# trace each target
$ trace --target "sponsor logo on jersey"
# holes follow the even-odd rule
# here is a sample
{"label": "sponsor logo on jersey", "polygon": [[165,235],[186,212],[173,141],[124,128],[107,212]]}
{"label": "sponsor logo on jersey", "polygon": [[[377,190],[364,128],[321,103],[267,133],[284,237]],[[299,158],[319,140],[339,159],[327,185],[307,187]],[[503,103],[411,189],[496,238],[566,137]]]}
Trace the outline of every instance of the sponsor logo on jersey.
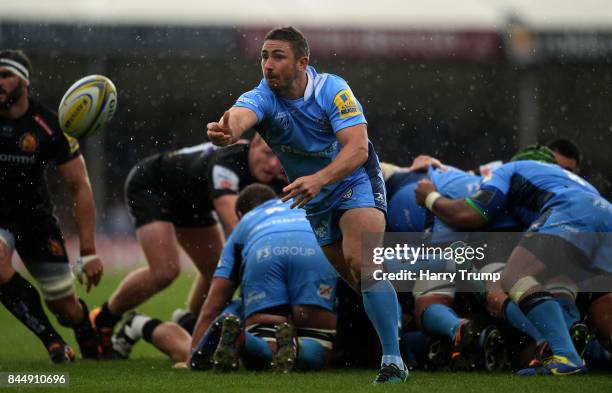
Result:
{"label": "sponsor logo on jersey", "polygon": [[36,164],[36,157],[34,156],[16,155],[0,154],[0,162],[14,163],[19,164],[25,164],[32,165]]}
{"label": "sponsor logo on jersey", "polygon": [[264,300],[267,296],[265,291],[260,291],[258,292],[252,292],[248,294],[245,300],[245,305],[250,305],[251,303],[260,301]]}
{"label": "sponsor logo on jersey", "polygon": [[64,249],[62,246],[61,242],[55,239],[51,238],[49,239],[48,240],[48,247],[51,254],[58,257],[62,257],[65,256]]}
{"label": "sponsor logo on jersey", "polygon": [[356,116],[362,113],[359,108],[356,101],[353,96],[351,91],[348,89],[340,91],[334,98],[334,103],[338,109],[340,118],[342,119],[350,117]]}
{"label": "sponsor logo on jersey", "polygon": [[313,152],[297,149],[290,145],[280,145],[279,150],[283,153],[290,153],[310,157],[328,158],[332,156],[337,149],[338,143],[334,142],[327,148],[323,150],[319,151],[311,151]]}
{"label": "sponsor logo on jersey", "polygon": [[213,185],[215,189],[229,190],[237,192],[239,191],[239,178],[237,174],[228,168],[217,165],[214,165],[212,173],[213,181]]}
{"label": "sponsor logo on jersey", "polygon": [[326,300],[331,300],[332,296],[333,289],[332,286],[325,284],[320,284],[318,288],[318,295],[322,298]]}
{"label": "sponsor logo on jersey", "polygon": [[20,149],[24,152],[29,153],[35,152],[38,147],[39,143],[38,139],[33,133],[29,132],[27,132],[20,138],[19,145]]}
{"label": "sponsor logo on jersey", "polygon": [[259,262],[261,259],[269,257],[271,254],[270,247],[267,247],[257,250],[256,257],[257,262]]}

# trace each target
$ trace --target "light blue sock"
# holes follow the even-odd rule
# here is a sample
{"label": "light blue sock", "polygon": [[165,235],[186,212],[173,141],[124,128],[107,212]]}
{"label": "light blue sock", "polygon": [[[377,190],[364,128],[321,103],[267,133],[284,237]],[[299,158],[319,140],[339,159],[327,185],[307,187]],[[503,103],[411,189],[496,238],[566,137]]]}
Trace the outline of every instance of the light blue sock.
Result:
{"label": "light blue sock", "polygon": [[318,341],[308,338],[299,338],[298,341],[299,348],[298,349],[297,365],[298,369],[306,371],[317,371],[322,369],[325,365],[327,354],[325,349]]}
{"label": "light blue sock", "polygon": [[262,339],[251,334],[252,333],[245,332],[244,350],[242,354],[242,358],[245,368],[252,370],[262,370],[268,368],[272,360],[272,352],[268,344]]}
{"label": "light blue sock", "polygon": [[568,330],[572,327],[572,325],[580,320],[580,313],[577,307],[574,302],[568,299],[560,298],[555,298],[555,300],[561,307],[563,314],[564,319]]}
{"label": "light blue sock", "polygon": [[539,345],[544,341],[544,337],[542,335],[539,331],[523,313],[517,305],[513,301],[508,301],[503,312],[505,317],[509,324],[517,329],[531,338]]}
{"label": "light blue sock", "polygon": [[383,352],[383,356],[382,363],[387,364],[393,363],[402,368],[404,367],[399,348],[398,329],[398,303],[397,296],[393,287],[388,281],[378,281],[362,292],[364,308],[378,335],[380,340]]}
{"label": "light blue sock", "polygon": [[530,320],[545,338],[554,354],[566,357],[574,364],[578,366],[584,364],[575,349],[567,328],[561,307],[556,301],[551,299],[544,301],[531,309],[527,314],[528,319]]}
{"label": "light blue sock", "polygon": [[453,339],[457,330],[461,323],[461,320],[452,309],[445,305],[441,304],[434,304],[427,307],[422,313],[421,318],[422,326],[427,333],[441,335],[445,335]]}

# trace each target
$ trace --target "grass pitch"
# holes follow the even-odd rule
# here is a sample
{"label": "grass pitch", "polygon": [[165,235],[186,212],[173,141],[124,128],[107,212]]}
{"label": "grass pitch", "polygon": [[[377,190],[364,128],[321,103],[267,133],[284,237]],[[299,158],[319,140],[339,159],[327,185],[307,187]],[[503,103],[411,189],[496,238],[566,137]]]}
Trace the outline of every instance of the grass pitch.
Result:
{"label": "grass pitch", "polygon": [[[4,388],[0,387],[0,391],[14,392],[21,391],[44,392],[48,391],[103,392],[216,392],[263,392],[267,393],[294,392],[299,393],[348,392],[353,393],[375,391],[465,393],[473,392],[560,393],[612,392],[612,374],[592,374],[578,377],[556,378],[549,377],[523,378],[506,373],[493,374],[481,373],[438,373],[414,372],[406,384],[391,386],[370,386],[377,370],[333,370],[317,373],[298,373],[282,375],[241,371],[233,374],[216,374],[212,372],[196,372],[172,369],[172,362],[148,344],[139,342],[135,347],[130,360],[109,362],[79,361],[70,365],[54,366],[50,365],[46,352],[38,340],[10,314],[0,306],[0,372],[68,372],[70,380],[69,388]],[[183,306],[193,277],[185,273],[169,288],[139,309],[148,314],[166,320],[175,308]],[[105,275],[102,284],[91,293],[82,295],[91,308],[101,304],[111,294],[123,275]],[[51,318],[63,337],[76,347],[72,332],[57,325],[55,319]]]}

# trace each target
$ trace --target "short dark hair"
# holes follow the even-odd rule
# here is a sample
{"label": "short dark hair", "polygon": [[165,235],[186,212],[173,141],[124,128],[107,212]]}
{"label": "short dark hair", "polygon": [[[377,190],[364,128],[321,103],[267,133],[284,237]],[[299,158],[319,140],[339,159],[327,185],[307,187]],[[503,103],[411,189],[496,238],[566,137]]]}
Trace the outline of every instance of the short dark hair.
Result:
{"label": "short dark hair", "polygon": [[310,53],[307,41],[303,34],[297,29],[291,26],[286,27],[281,27],[275,28],[268,32],[264,38],[264,41],[269,40],[276,40],[289,42],[296,58],[309,57]]}
{"label": "short dark hair", "polygon": [[0,58],[4,58],[15,61],[19,63],[25,67],[31,76],[32,71],[32,67],[30,59],[27,56],[22,50],[9,49],[0,50]]}
{"label": "short dark hair", "polygon": [[276,198],[277,197],[275,191],[270,187],[263,184],[255,183],[246,187],[240,192],[235,205],[236,214],[239,215],[239,213],[243,215],[247,213],[263,203]]}
{"label": "short dark hair", "polygon": [[575,160],[578,165],[581,159],[581,153],[580,149],[576,143],[570,139],[564,138],[558,138],[547,143],[547,145],[550,149],[559,153],[564,156]]}

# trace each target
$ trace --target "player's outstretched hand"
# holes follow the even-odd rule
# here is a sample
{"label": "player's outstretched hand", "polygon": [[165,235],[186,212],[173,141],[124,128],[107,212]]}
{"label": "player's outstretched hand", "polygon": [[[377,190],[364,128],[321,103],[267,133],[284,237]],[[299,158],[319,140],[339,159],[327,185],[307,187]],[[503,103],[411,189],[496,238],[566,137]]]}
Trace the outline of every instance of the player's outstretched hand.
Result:
{"label": "player's outstretched hand", "polygon": [[92,287],[98,285],[102,277],[103,273],[103,266],[102,262],[99,257],[95,256],[92,259],[88,260],[79,259],[73,269],[73,271],[78,280],[81,285],[86,281],[87,287],[86,292],[89,293]]}
{"label": "player's outstretched hand", "polygon": [[207,124],[207,134],[210,141],[214,144],[218,146],[226,146],[233,143],[233,135],[229,125],[230,114],[229,110],[224,113],[222,120],[219,122],[212,122]]}
{"label": "player's outstretched hand", "polygon": [[317,173],[299,178],[284,188],[282,191],[288,193],[282,199],[283,203],[293,198],[295,198],[290,208],[296,208],[294,207],[302,208],[311,200],[318,195],[321,189],[324,185],[323,181]]}
{"label": "player's outstretched hand", "polygon": [[425,206],[425,201],[428,195],[432,192],[436,191],[434,184],[430,180],[424,179],[419,182],[415,190],[416,198],[417,203],[422,206]]}

